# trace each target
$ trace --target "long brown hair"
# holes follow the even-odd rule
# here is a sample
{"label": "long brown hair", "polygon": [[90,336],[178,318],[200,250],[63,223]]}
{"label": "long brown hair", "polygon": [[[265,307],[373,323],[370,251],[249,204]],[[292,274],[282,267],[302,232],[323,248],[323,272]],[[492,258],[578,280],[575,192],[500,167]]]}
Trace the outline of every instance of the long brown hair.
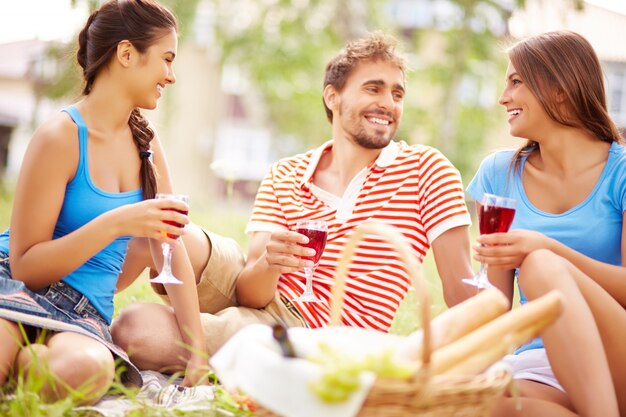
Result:
{"label": "long brown hair", "polygon": [[[95,79],[100,72],[110,61],[116,52],[117,45],[120,41],[127,40],[142,54],[167,31],[178,29],[176,18],[170,10],[153,0],[109,0],[91,14],[79,35],[79,48],[77,54],[78,63],[82,67],[85,84],[82,94],[87,95],[91,92]],[[134,108],[128,122],[141,159],[140,176],[144,199],[153,198],[156,192],[156,177],[150,157],[150,143],[154,136],[154,131],[149,127],[148,122],[140,112],[138,108]]]}
{"label": "long brown hair", "polygon": [[[556,122],[566,126],[583,129],[603,141],[610,143],[623,141],[620,133],[608,113],[603,74],[599,59],[590,43],[579,34],[569,31],[553,31],[530,37],[516,43],[507,50],[510,61],[523,81],[542,105],[549,117]],[[538,144],[529,139],[515,154],[513,165],[519,169],[521,159],[538,149]],[[557,100],[558,95],[564,96],[568,107],[564,110]]]}

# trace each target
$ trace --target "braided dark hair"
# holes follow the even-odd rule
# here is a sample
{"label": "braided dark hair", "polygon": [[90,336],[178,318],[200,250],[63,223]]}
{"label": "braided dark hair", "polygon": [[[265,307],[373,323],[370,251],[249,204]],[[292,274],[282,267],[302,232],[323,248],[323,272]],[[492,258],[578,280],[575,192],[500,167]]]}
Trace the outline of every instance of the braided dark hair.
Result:
{"label": "braided dark hair", "polygon": [[[77,52],[77,61],[82,68],[85,81],[83,95],[89,95],[96,77],[112,58],[120,41],[127,40],[142,54],[166,31],[178,29],[176,18],[170,10],[153,0],[109,0],[90,15],[84,27],[79,34],[79,48]],[[150,143],[154,136],[154,132],[139,110],[134,108],[129,119],[129,124],[134,141],[141,156],[141,165],[140,172],[143,195],[145,199],[153,198],[156,193],[156,177],[151,159],[145,156],[150,155]]]}

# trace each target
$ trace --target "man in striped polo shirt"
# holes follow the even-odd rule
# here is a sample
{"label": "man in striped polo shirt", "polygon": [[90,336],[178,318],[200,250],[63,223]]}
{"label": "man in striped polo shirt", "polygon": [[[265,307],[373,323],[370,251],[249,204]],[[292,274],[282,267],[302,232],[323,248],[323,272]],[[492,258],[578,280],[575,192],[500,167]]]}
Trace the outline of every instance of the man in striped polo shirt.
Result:
{"label": "man in striped polo shirt", "polygon": [[[376,33],[351,43],[327,65],[324,83],[323,99],[327,116],[332,126],[332,139],[314,150],[279,161],[273,165],[259,188],[252,216],[247,226],[250,242],[246,266],[238,278],[236,289],[239,304],[261,309],[274,300],[277,292],[282,302],[295,309],[309,327],[325,326],[329,319],[329,299],[340,252],[354,228],[364,222],[383,222],[397,227],[410,242],[415,256],[421,261],[432,245],[446,301],[450,305],[467,298],[468,294],[459,284],[461,278],[472,276],[469,251],[469,216],[464,200],[463,189],[459,173],[441,153],[430,147],[393,141],[404,109],[406,59],[395,51],[395,41],[381,33]],[[346,283],[345,305],[342,318],[345,325],[388,331],[398,307],[411,284],[394,250],[382,240],[371,238],[356,251]],[[293,302],[305,288],[304,267],[312,264],[302,256],[310,256],[312,250],[298,245],[306,242],[306,237],[293,231],[299,219],[319,219],[328,222],[328,234],[326,247],[314,272],[313,291],[323,302]]]}
{"label": "man in striped polo shirt", "polygon": [[[248,324],[259,323],[317,327],[325,325],[329,318],[329,297],[339,254],[354,228],[366,221],[387,223],[399,228],[409,241],[416,257],[421,261],[432,246],[447,304],[452,305],[468,297],[468,292],[459,283],[461,278],[472,276],[469,251],[469,217],[464,201],[460,174],[441,153],[430,147],[393,141],[402,115],[406,68],[405,59],[395,51],[395,41],[379,32],[368,37],[348,44],[326,67],[323,98],[328,119],[332,126],[332,139],[312,151],[279,161],[273,165],[260,186],[247,231],[250,235],[249,253],[246,262],[235,242],[188,224],[183,240],[196,275],[201,317],[209,353],[213,353],[237,331]],[[411,283],[395,250],[382,240],[370,237],[355,253],[346,283],[345,303],[342,320],[348,325],[387,331]],[[127,307],[113,324],[112,333],[116,343],[127,350],[133,362],[141,369],[185,369],[188,351],[177,342],[182,339],[171,306],[144,303]],[[298,245],[306,238],[292,230],[299,219],[322,219],[328,223],[328,240],[313,278],[313,291],[322,302],[295,302],[305,287],[304,267],[311,265],[302,257],[311,255],[310,250]],[[120,286],[128,285],[151,258],[144,242],[131,242],[123,274],[132,278],[120,277]]]}

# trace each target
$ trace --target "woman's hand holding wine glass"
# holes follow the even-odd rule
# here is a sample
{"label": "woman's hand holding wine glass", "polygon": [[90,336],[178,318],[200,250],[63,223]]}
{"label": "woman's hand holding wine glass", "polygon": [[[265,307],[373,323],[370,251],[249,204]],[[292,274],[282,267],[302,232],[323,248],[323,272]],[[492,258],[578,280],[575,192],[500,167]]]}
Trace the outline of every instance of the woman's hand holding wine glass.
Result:
{"label": "woman's hand holding wine glass", "polygon": [[519,268],[526,256],[532,252],[541,249],[552,249],[556,242],[551,238],[537,231],[520,229],[516,229],[505,233],[486,234],[480,236],[477,240],[478,245],[473,246],[476,253],[474,258],[479,261],[487,263],[492,267],[497,267],[501,269],[509,270]]}
{"label": "woman's hand holding wine glass", "polygon": [[[183,282],[176,278],[173,274],[171,268],[171,262],[173,246],[165,242],[161,244],[164,260],[162,269],[159,275],[149,281],[152,283],[165,284],[182,284]],[[169,194],[159,193],[154,197],[157,199],[168,199],[181,201],[188,204],[188,196],[177,194]],[[180,228],[184,227],[184,225],[173,221],[165,220],[164,223]],[[184,210],[173,208],[166,208],[163,210],[172,210],[184,215],[188,215],[188,210]],[[162,230],[162,234],[167,236],[172,239],[178,238],[177,236]]]}
{"label": "woman's hand holding wine glass", "polygon": [[[516,200],[509,198],[485,193],[481,201],[479,217],[479,230],[481,235],[508,232],[514,218],[515,212]],[[475,286],[482,289],[494,286],[489,282],[487,274],[487,268],[485,263],[481,263],[480,269],[478,274],[471,278],[462,279],[464,283]]]}

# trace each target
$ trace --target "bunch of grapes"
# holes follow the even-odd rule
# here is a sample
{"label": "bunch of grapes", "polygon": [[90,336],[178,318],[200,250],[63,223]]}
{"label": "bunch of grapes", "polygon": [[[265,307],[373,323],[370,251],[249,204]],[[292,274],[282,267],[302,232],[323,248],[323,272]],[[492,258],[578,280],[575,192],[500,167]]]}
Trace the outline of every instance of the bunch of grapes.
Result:
{"label": "bunch of grapes", "polygon": [[386,378],[409,379],[415,371],[406,366],[400,366],[394,362],[392,352],[386,351],[379,355],[370,355],[361,360],[355,360],[344,354],[334,351],[326,343],[320,343],[319,355],[308,359],[318,364],[322,369],[322,377],[317,381],[311,383],[310,388],[322,401],[333,403],[345,401],[352,393],[360,387],[360,376],[362,372],[369,371],[374,373],[379,377]]}

